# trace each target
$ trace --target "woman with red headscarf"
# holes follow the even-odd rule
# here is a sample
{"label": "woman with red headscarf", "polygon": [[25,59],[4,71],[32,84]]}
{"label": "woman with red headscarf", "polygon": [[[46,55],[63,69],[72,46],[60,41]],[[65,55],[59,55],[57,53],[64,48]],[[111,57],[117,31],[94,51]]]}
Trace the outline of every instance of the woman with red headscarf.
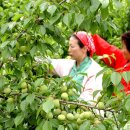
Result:
{"label": "woman with red headscarf", "polygon": [[[93,92],[97,90],[102,90],[102,75],[101,75],[97,77],[96,76],[97,73],[102,70],[102,69],[99,64],[98,64],[91,58],[93,54],[95,51],[95,49],[92,37],[85,32],[83,31],[78,31],[80,32],[76,32],[70,37],[69,42],[69,47],[68,52],[71,59],[52,59],[52,64],[57,75],[58,74],[60,77],[69,75],[68,76],[72,77],[73,80],[77,82],[77,86],[76,86],[78,90],[81,94],[80,95],[80,99],[82,99],[86,101],[91,100],[93,100]],[[86,76],[85,76],[80,73],[86,73]],[[97,94],[97,96],[96,99],[98,96]]]}
{"label": "woman with red headscarf", "polygon": [[[122,50],[121,50],[116,47],[112,45],[111,45],[98,35],[96,34],[92,36],[94,41],[96,52],[96,54],[101,56],[102,55],[106,54],[109,55],[109,59],[112,59],[110,60],[109,60],[106,58],[103,59],[105,63],[109,66],[114,68],[116,71],[121,72],[126,72],[130,71],[130,31],[129,31],[125,33],[121,36],[122,46]],[[123,84],[124,88],[122,91],[126,92],[126,94],[130,94],[130,82],[126,82],[123,78],[121,82]],[[114,57],[112,56],[113,54],[114,56]]]}

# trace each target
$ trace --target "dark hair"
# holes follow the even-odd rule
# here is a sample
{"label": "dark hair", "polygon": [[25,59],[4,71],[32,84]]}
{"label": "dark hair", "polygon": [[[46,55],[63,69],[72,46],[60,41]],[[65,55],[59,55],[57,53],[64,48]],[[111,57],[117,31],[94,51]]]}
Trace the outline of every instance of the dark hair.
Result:
{"label": "dark hair", "polygon": [[122,33],[121,39],[124,43],[125,44],[128,51],[130,52],[130,31],[127,32],[123,34]]}
{"label": "dark hair", "polygon": [[[71,36],[75,38],[78,40],[78,44],[81,49],[82,47],[83,49],[84,45],[78,37],[74,34]],[[86,52],[87,56],[91,57],[90,56],[90,52],[88,51]]]}

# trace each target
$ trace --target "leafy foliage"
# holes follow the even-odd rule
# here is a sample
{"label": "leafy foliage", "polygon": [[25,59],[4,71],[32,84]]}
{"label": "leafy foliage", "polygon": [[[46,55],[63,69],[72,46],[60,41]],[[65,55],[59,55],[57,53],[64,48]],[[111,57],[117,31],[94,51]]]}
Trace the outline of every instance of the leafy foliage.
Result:
{"label": "leafy foliage", "polygon": [[[123,92],[121,94],[122,86],[120,83],[122,77],[129,83],[129,73],[123,73],[122,75],[107,68],[104,71],[103,91],[101,92],[101,96],[97,102],[93,101],[95,107],[83,101],[77,101],[77,97],[79,96],[75,87],[75,83],[68,77],[58,78],[48,73],[53,68],[46,59],[46,57],[57,58],[63,58],[67,56],[67,40],[73,31],[84,30],[92,33],[98,33],[113,44],[119,46],[120,48],[119,39],[120,34],[130,28],[130,15],[129,10],[130,2],[127,0],[114,1],[110,0],[92,0],[88,1],[84,0],[65,0],[61,1],[57,0],[36,0],[1,0],[0,5],[0,71],[0,129],[15,130],[24,130],[26,129],[30,130],[34,129],[39,130],[62,130],[66,129],[71,130],[82,129],[98,129],[102,130],[109,129],[115,129],[123,128],[129,120],[129,109],[130,95],[126,96]],[[34,59],[37,56],[43,57],[43,62],[38,62]],[[63,93],[70,94],[67,98],[62,96]],[[85,112],[89,112],[89,117],[84,117]],[[105,103],[104,105],[99,107],[99,102]],[[55,100],[59,100],[60,105],[56,104]],[[68,88],[63,92],[63,86]],[[114,92],[117,96],[111,96]],[[94,95],[95,97],[98,92],[95,92]],[[114,77],[120,77],[117,79]],[[112,84],[115,84],[114,88]],[[103,110],[104,114],[101,114]]]}

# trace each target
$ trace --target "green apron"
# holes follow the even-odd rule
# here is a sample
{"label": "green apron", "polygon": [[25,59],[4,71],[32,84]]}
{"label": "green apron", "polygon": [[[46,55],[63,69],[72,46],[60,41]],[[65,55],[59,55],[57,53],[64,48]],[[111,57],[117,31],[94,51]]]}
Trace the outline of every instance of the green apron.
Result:
{"label": "green apron", "polygon": [[91,57],[86,57],[81,63],[79,67],[76,66],[76,63],[75,63],[70,72],[69,76],[72,77],[73,80],[76,81],[77,85],[76,86],[79,92],[81,92],[82,84],[83,80],[85,75],[81,73],[85,73],[87,69],[88,69],[92,62],[93,61],[89,58]]}

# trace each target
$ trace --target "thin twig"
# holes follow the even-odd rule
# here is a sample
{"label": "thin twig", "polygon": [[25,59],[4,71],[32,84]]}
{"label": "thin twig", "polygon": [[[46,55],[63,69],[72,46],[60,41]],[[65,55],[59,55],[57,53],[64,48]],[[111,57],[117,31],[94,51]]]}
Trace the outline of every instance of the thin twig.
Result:
{"label": "thin twig", "polygon": [[91,107],[91,110],[95,117],[97,117],[95,113]]}
{"label": "thin twig", "polygon": [[116,125],[118,130],[120,130],[118,124],[117,120],[113,111],[112,114],[114,118]]}
{"label": "thin twig", "polygon": [[96,108],[98,103],[99,103],[106,93],[104,93],[98,101],[95,106]]}
{"label": "thin twig", "polygon": [[59,5],[65,2],[66,2],[66,0],[62,0],[59,4]]}
{"label": "thin twig", "polygon": [[[88,105],[78,102],[74,102],[70,101],[60,100],[61,103],[66,104],[73,104],[81,106],[88,107],[86,108],[98,109],[98,108],[94,106]],[[117,112],[117,111],[109,109],[100,109],[102,110],[112,112]]]}

